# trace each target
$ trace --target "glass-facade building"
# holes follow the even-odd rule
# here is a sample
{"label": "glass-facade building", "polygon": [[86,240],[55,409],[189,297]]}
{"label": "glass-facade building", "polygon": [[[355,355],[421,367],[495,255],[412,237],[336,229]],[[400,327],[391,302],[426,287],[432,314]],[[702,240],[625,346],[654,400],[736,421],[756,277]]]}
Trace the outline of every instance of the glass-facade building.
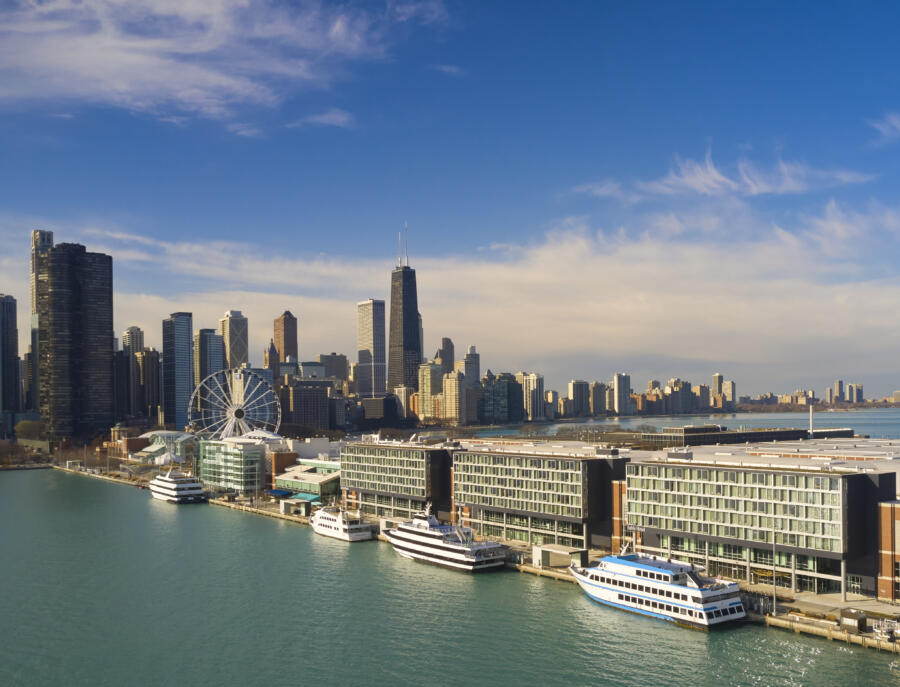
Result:
{"label": "glass-facade building", "polygon": [[183,430],[188,424],[188,408],[194,385],[192,313],[178,311],[163,321],[162,379],[164,420],[166,425],[176,430]]}
{"label": "glass-facade building", "polygon": [[221,441],[205,440],[199,442],[199,468],[197,472],[204,487],[213,491],[232,492],[243,495],[253,494],[267,489],[266,476],[266,445],[255,440],[236,438],[230,438]]}
{"label": "glass-facade building", "polygon": [[359,508],[368,515],[395,518],[409,518],[430,502],[435,513],[448,513],[450,505],[450,455],[445,449],[400,442],[381,441],[369,443],[353,443],[341,448],[341,487],[347,507]]}
{"label": "glass-facade building", "polygon": [[701,463],[686,457],[662,460],[634,460],[626,467],[626,526],[642,550],[705,565],[710,574],[756,583],[775,583],[799,591],[828,592],[836,591],[874,593],[877,515],[877,502],[894,496],[895,473],[818,466],[778,465],[776,458],[766,458],[767,465],[752,465],[735,459]]}

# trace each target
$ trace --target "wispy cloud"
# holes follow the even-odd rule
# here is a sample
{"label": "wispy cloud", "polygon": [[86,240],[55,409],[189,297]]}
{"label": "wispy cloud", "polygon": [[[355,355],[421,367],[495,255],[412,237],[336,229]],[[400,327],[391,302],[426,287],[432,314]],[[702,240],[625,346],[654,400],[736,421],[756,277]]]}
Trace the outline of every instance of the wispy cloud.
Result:
{"label": "wispy cloud", "polygon": [[[301,86],[324,86],[349,62],[382,59],[393,43],[398,23],[431,24],[446,18],[444,4],[436,1],[391,3],[385,9],[362,3],[278,3],[267,0],[158,1],[150,0],[60,0],[44,3],[17,0],[0,4],[0,101],[51,101],[109,105],[164,118],[188,116],[239,122],[235,114],[245,107],[272,107]],[[235,123],[234,132],[245,136],[254,127]]]}
{"label": "wispy cloud", "polygon": [[456,65],[446,64],[436,64],[431,67],[437,71],[450,76],[464,76],[465,72],[462,68]]}
{"label": "wispy cloud", "polygon": [[608,179],[598,182],[581,184],[572,189],[573,193],[588,195],[593,197],[602,198],[612,198],[623,202],[630,203],[636,202],[640,200],[640,195],[634,192],[624,190],[622,186],[619,182]]}
{"label": "wispy cloud", "polygon": [[884,117],[879,120],[868,121],[869,125],[875,129],[881,136],[880,143],[892,142],[900,139],[900,113],[887,113]]}
{"label": "wispy cloud", "polygon": [[286,125],[289,129],[311,125],[320,126],[329,126],[349,129],[355,127],[356,123],[355,117],[350,113],[344,110],[337,108],[331,108],[322,112],[306,116]]}

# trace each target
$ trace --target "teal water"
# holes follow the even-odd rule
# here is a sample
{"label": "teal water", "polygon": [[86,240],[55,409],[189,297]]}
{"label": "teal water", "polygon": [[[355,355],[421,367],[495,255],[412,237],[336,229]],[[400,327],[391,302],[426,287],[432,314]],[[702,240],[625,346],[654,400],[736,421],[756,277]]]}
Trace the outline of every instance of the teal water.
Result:
{"label": "teal water", "polygon": [[[793,413],[709,413],[689,415],[606,418],[581,422],[539,423],[502,427],[486,428],[475,433],[479,436],[485,437],[517,434],[520,430],[554,436],[561,429],[565,430],[580,426],[592,428],[613,427],[617,426],[627,430],[646,425],[658,428],[696,424],[719,424],[731,429],[762,427],[771,428],[809,428],[808,413]],[[900,438],[900,408],[877,408],[829,412],[815,412],[814,419],[814,428],[835,428],[852,427],[857,433],[876,438]]]}
{"label": "teal water", "polygon": [[591,604],[575,586],[512,572],[469,576],[400,559],[385,543],[348,544],[315,536],[309,528],[211,506],[175,506],[151,500],[147,492],[55,471],[0,473],[0,685],[425,685],[805,685],[897,685],[900,679],[896,656],[752,626],[707,635]]}

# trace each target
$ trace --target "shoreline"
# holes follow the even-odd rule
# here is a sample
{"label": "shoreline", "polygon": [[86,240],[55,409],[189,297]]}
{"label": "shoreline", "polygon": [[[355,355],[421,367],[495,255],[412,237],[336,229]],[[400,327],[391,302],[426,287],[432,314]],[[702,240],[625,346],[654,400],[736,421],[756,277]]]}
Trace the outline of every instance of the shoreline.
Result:
{"label": "shoreline", "polygon": [[[870,633],[856,633],[843,629],[837,623],[814,618],[805,618],[802,613],[789,609],[779,615],[760,615],[748,612],[747,622],[771,628],[792,631],[796,634],[803,634],[877,650],[900,654],[900,641],[892,642],[876,638]],[[210,498],[208,504],[233,510],[268,517],[306,527],[310,526],[308,517],[275,511],[216,498]],[[554,568],[540,568],[531,564],[506,561],[505,568],[538,577],[575,584],[575,579],[566,569]],[[143,483],[54,465],[11,466],[3,469],[54,469],[104,481],[139,488],[146,488]],[[377,535],[375,541],[384,541],[383,535]],[[753,592],[749,589],[741,591]]]}

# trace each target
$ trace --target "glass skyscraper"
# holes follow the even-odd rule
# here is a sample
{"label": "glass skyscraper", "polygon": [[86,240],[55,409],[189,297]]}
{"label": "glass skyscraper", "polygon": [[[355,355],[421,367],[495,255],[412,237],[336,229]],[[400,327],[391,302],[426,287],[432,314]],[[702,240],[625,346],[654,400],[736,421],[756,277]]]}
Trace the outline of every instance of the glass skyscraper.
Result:
{"label": "glass skyscraper", "polygon": [[358,322],[357,392],[360,397],[367,397],[384,394],[386,377],[385,351],[385,304],[383,300],[368,299],[357,304]]}
{"label": "glass skyscraper", "polygon": [[192,326],[192,313],[176,312],[163,321],[163,353],[162,368],[163,408],[165,424],[173,426],[176,430],[182,430],[188,424],[188,407],[194,384]]}

